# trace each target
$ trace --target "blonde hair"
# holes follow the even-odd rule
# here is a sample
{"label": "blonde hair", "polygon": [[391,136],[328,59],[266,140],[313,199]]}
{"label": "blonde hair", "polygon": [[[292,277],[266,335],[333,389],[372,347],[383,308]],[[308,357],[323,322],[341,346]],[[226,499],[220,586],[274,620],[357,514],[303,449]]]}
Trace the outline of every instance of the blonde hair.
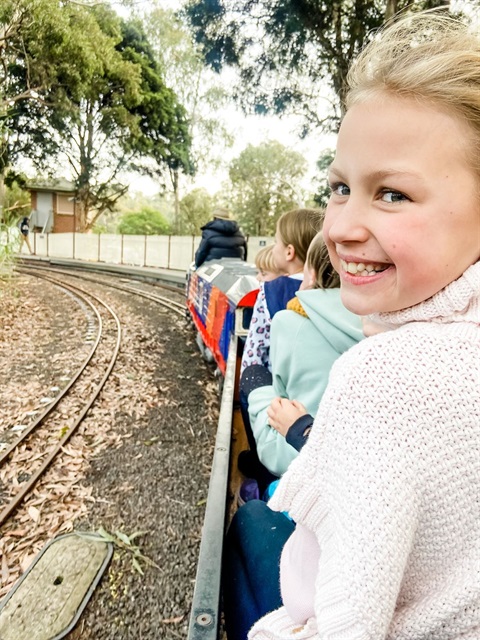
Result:
{"label": "blonde hair", "polygon": [[327,248],[323,238],[323,234],[320,232],[313,239],[308,250],[306,258],[306,264],[308,269],[313,269],[316,275],[315,282],[313,286],[314,289],[327,289],[340,287],[340,277],[331,264]]}
{"label": "blonde hair", "polygon": [[468,125],[472,132],[471,148],[467,150],[470,162],[476,172],[480,173],[480,42],[478,27],[469,27],[459,20],[447,15],[441,10],[430,10],[410,15],[390,24],[376,35],[356,59],[346,77],[349,90],[346,100],[347,110],[355,104],[382,94],[415,99],[440,109]]}
{"label": "blonde hair", "polygon": [[322,226],[324,214],[323,210],[319,209],[296,209],[285,213],[278,219],[276,229],[282,241],[286,245],[292,245],[295,250],[296,257],[303,263],[305,263],[308,248],[313,239]]}
{"label": "blonde hair", "polygon": [[272,244],[261,248],[258,252],[255,258],[255,263],[257,270],[262,271],[266,271],[272,273],[280,273],[277,268],[272,251],[274,245]]}

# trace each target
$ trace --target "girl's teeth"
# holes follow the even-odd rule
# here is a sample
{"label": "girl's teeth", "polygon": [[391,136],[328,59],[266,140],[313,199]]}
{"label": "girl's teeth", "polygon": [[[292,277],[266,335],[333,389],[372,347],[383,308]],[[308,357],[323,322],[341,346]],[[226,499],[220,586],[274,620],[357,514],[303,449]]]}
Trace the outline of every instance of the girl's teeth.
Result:
{"label": "girl's teeth", "polygon": [[351,274],[365,277],[366,276],[372,276],[379,272],[383,271],[388,267],[384,266],[375,266],[372,264],[359,263],[347,262],[342,260],[341,263],[344,270]]}

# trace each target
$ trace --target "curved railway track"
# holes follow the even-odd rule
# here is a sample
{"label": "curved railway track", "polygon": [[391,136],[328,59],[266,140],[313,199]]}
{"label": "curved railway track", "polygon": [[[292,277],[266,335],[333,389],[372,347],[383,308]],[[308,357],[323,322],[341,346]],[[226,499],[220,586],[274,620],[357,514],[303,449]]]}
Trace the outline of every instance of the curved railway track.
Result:
{"label": "curved railway track", "polygon": [[[24,458],[30,451],[35,452],[30,461],[30,470],[22,483],[17,478],[9,484],[3,486],[3,498],[0,503],[0,527],[33,489],[38,481],[52,464],[65,445],[76,431],[100,393],[114,367],[121,344],[121,327],[120,320],[115,312],[105,301],[79,287],[62,283],[51,277],[22,270],[22,272],[47,280],[77,296],[85,304],[91,308],[97,319],[98,327],[97,335],[91,350],[81,366],[55,400],[0,456],[0,469],[22,446]],[[76,403],[76,409],[68,408],[68,413],[73,414],[71,424],[59,430],[58,424],[59,416],[64,424],[62,408],[67,396],[70,404]],[[103,359],[99,351],[103,347],[110,349],[110,353],[100,373],[102,379],[98,380],[98,361]],[[86,400],[75,398],[75,394],[83,396],[86,387],[94,389]],[[106,322],[113,326],[115,331],[109,330],[110,336],[105,335]],[[102,318],[101,308],[108,314],[107,318]],[[90,300],[97,302],[97,308]],[[79,386],[81,391],[75,391]]]}
{"label": "curved railway track", "polygon": [[[23,473],[20,481],[15,475],[13,481],[4,485],[0,498],[0,527],[6,522],[24,500],[33,490],[40,479],[51,466],[68,441],[77,430],[101,392],[113,369],[120,349],[122,332],[120,319],[109,304],[93,293],[77,285],[60,280],[52,276],[52,272],[58,275],[76,277],[93,284],[99,284],[148,299],[180,315],[184,315],[185,305],[155,294],[143,291],[138,288],[53,268],[30,269],[17,267],[19,273],[45,280],[77,296],[93,313],[97,321],[97,334],[90,351],[81,365],[56,398],[0,456],[0,474],[10,459],[20,455],[23,460],[31,455],[29,472]],[[68,427],[59,428],[58,421],[65,425],[65,412],[70,416],[70,423]],[[101,354],[101,349],[109,350],[107,357]],[[90,392],[86,402],[84,398],[87,388]],[[63,406],[68,401],[67,409]]]}
{"label": "curved railway track", "polygon": [[[119,276],[106,276],[102,278],[86,275],[84,271],[72,269],[65,269],[51,266],[47,267],[43,266],[35,266],[35,271],[30,271],[31,276],[39,272],[49,272],[63,275],[74,278],[78,278],[85,282],[89,282],[106,286],[128,293],[132,293],[158,303],[171,310],[182,315],[184,314],[186,309],[185,302],[177,302],[163,296],[140,289],[136,286],[129,286],[124,283],[121,284],[112,282],[112,279]],[[184,292],[175,287],[163,284],[155,283],[148,283],[152,286],[164,289],[175,293],[180,296],[184,297]],[[17,269],[24,272],[24,267]],[[123,280],[126,276],[121,276]]]}

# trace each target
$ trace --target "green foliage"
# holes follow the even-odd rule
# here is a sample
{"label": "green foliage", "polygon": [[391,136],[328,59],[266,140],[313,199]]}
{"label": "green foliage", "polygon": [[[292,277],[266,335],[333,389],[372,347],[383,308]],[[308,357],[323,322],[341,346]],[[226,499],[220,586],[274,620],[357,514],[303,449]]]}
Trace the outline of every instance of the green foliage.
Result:
{"label": "green foliage", "polygon": [[25,215],[30,215],[30,193],[22,187],[18,180],[12,179],[14,180],[8,180],[5,192],[3,214],[3,222],[8,225],[15,225],[19,218]]}
{"label": "green foliage", "polygon": [[327,149],[325,151],[317,162],[317,168],[318,172],[317,176],[318,184],[316,192],[313,198],[315,205],[323,208],[327,205],[330,194],[330,190],[328,184],[328,170],[334,159],[335,153],[332,149]]}
{"label": "green foliage", "polygon": [[301,198],[301,180],[306,173],[307,163],[303,156],[297,152],[287,148],[275,140],[255,146],[250,145],[230,164],[229,175],[231,184],[229,209],[231,208],[246,234],[261,236],[274,234],[276,221],[283,212],[298,206],[303,206],[303,194]]}
{"label": "green foliage", "polygon": [[196,167],[219,166],[225,149],[233,144],[233,139],[219,111],[229,101],[229,96],[225,88],[221,86],[217,75],[205,67],[199,46],[195,44],[182,17],[171,10],[162,8],[158,2],[155,7],[144,17],[144,26],[170,86],[174,87],[179,100],[186,109],[189,125],[189,134],[192,140],[192,152]]}
{"label": "green foliage", "polygon": [[[15,263],[15,255],[19,252],[21,239],[20,234],[15,228],[8,224],[0,223],[0,280],[9,280],[13,275],[13,270]],[[2,286],[0,286],[0,297],[1,299]]]}
{"label": "green foliage", "polygon": [[154,159],[156,176],[170,170],[192,172],[192,164],[189,154],[190,141],[185,113],[172,90],[167,87],[143,32],[137,23],[123,22],[106,3],[96,3],[89,7],[76,2],[60,3],[56,0],[5,0],[0,8],[0,28],[6,36],[0,42],[3,65],[0,69],[0,173],[20,156],[26,156],[39,168],[45,169],[64,164],[70,168],[78,188],[78,223],[81,230],[91,228],[101,213],[112,209],[127,188],[118,179],[126,168],[147,169],[140,157],[147,155]]}
{"label": "green foliage", "polygon": [[140,211],[132,212],[124,214],[118,226],[118,232],[122,234],[145,235],[167,235],[170,231],[170,224],[160,212],[156,210],[147,207],[143,207]]}
{"label": "green foliage", "polygon": [[199,235],[201,232],[201,227],[205,224],[212,218],[212,214],[214,207],[213,199],[205,189],[198,188],[193,190],[182,198],[180,202],[180,208],[179,231],[180,235]]}
{"label": "green foliage", "polygon": [[[155,162],[155,173],[162,175],[163,169],[180,170],[192,175],[194,168],[190,153],[191,142],[187,117],[184,107],[179,103],[173,90],[167,87],[140,22],[122,22],[122,41],[117,47],[124,59],[136,65],[141,73],[140,86],[141,98],[130,111],[136,118],[136,130],[128,141],[129,147],[153,158]],[[148,171],[148,167],[144,167],[144,171]]]}
{"label": "green foliage", "polygon": [[[247,110],[259,113],[272,112],[278,114],[302,111],[306,117],[305,134],[310,126],[319,126],[325,129],[336,129],[344,104],[347,71],[351,61],[382,24],[399,12],[415,11],[436,6],[445,6],[447,11],[449,2],[444,0],[332,0],[321,2],[315,0],[190,0],[185,10],[197,41],[203,48],[206,63],[217,71],[228,65],[238,68],[240,78],[236,93],[238,99]],[[479,7],[479,1],[468,3]],[[332,93],[324,89],[327,84]]]}

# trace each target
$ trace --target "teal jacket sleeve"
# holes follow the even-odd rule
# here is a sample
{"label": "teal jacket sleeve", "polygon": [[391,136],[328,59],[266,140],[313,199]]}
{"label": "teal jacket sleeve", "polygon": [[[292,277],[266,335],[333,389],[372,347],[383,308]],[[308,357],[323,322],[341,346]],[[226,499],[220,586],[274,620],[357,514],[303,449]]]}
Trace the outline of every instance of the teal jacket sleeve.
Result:
{"label": "teal jacket sleeve", "polygon": [[265,467],[273,474],[280,477],[286,470],[291,462],[299,453],[289,444],[284,437],[269,425],[268,420],[267,410],[272,400],[279,395],[272,385],[257,388],[250,393],[248,398],[249,404],[249,413],[251,424],[257,447],[257,452],[260,460]]}

